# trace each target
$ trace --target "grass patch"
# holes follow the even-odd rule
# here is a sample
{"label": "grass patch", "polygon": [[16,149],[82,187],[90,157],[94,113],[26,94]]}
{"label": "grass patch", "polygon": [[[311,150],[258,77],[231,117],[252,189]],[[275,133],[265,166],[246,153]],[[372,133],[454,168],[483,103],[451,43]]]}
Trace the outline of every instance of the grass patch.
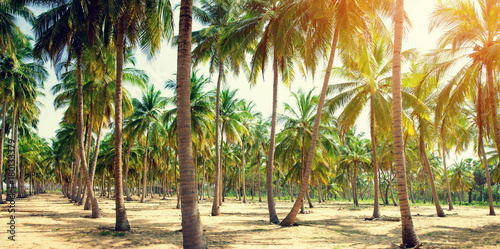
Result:
{"label": "grass patch", "polygon": [[122,237],[126,235],[124,232],[117,232],[119,233],[115,233],[114,232],[113,237]]}
{"label": "grass patch", "polygon": [[111,231],[103,231],[99,232],[100,235],[105,236],[111,234]]}

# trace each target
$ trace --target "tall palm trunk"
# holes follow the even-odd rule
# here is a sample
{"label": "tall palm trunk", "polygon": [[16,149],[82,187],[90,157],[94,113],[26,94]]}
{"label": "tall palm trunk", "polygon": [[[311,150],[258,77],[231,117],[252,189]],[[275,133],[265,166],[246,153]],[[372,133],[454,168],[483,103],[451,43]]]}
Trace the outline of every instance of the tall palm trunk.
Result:
{"label": "tall palm trunk", "polygon": [[408,200],[406,175],[404,149],[403,143],[402,120],[401,86],[401,55],[403,32],[404,0],[396,0],[395,21],[394,47],[393,54],[392,79],[392,88],[393,122],[393,132],[395,164],[396,168],[398,194],[402,226],[402,238],[403,246],[408,247],[414,247],[419,244],[419,240],[414,230],[411,214],[410,206]]}
{"label": "tall palm trunk", "polygon": [[121,16],[118,22],[118,28],[116,42],[116,75],[115,106],[115,143],[114,166],[115,190],[115,204],[116,216],[115,231],[125,231],[130,230],[130,226],[127,217],[124,203],[123,194],[122,162],[122,134],[123,124],[122,101],[122,91],[123,59],[125,48],[124,39],[126,16]]}
{"label": "tall palm trunk", "polygon": [[177,80],[178,84],[177,91],[177,114],[178,130],[177,139],[179,151],[179,162],[181,189],[181,202],[183,245],[184,248],[208,248],[203,235],[197,199],[197,190],[195,174],[195,168],[193,164],[191,128],[190,93],[191,59],[192,10],[193,4],[192,0],[182,0],[180,14],[179,27],[177,73]]}
{"label": "tall palm trunk", "polygon": [[206,157],[203,158],[202,179],[201,192],[200,201],[201,199],[205,200],[205,190],[204,192],[205,184],[205,176],[206,172],[205,168],[206,162]]}
{"label": "tall palm trunk", "polygon": [[128,178],[129,166],[130,154],[131,150],[130,143],[126,151],[125,162],[124,182],[124,190],[125,194],[127,197],[127,201],[132,201],[132,200],[129,189],[128,188],[127,180]]}
{"label": "tall palm trunk", "polygon": [[[500,155],[500,126],[497,112],[498,110],[497,100],[498,98],[498,91],[495,87],[494,85],[494,81],[493,70],[491,65],[487,64],[486,68],[487,72],[488,97],[487,99],[491,108],[490,107],[491,113],[490,111],[493,125],[494,135],[497,152],[498,155]],[[490,215],[492,215],[491,213],[490,211]]]}
{"label": "tall palm trunk", "polygon": [[139,202],[143,203],[145,202],[145,198],[147,189],[147,157],[148,151],[149,133],[149,126],[147,129],[146,136],[145,147],[145,151],[143,163],[143,184],[141,201]]}
{"label": "tall palm trunk", "polygon": [[[4,99],[2,107],[2,122],[0,134],[0,179],[3,179],[3,174],[2,176],[3,169],[2,171],[3,161],[3,150],[4,146],[5,130],[5,125],[7,104],[7,100],[5,99]],[[3,204],[4,202],[2,197],[3,191],[3,182],[0,187],[1,190],[0,195],[0,204]]]}
{"label": "tall palm trunk", "polygon": [[373,104],[373,100],[371,100],[370,115],[370,131],[372,150],[372,159],[373,171],[374,193],[374,207],[372,217],[375,218],[380,218],[379,199],[379,182],[378,171],[377,152],[376,147],[377,149],[377,138],[375,134],[375,112]]}
{"label": "tall palm trunk", "polygon": [[[482,97],[482,91],[480,81],[478,81],[477,86],[478,86],[477,99],[477,125],[479,130],[478,135],[479,156],[482,160],[482,162],[485,168],[485,173],[487,182],[487,186],[489,199],[489,215],[496,215],[493,206],[493,200],[491,182],[488,165],[485,154],[483,142],[483,113],[482,106],[483,102]],[[489,77],[491,77],[489,70],[488,72],[488,80],[490,80]],[[499,120],[494,120],[493,123],[494,123]],[[495,108],[492,112],[496,112]],[[495,94],[496,96],[496,91]],[[497,146],[498,148],[498,143]]]}
{"label": "tall palm trunk", "polygon": [[278,61],[277,56],[275,51],[273,63],[273,99],[272,114],[271,127],[269,148],[267,162],[267,184],[267,198],[268,204],[269,218],[271,223],[278,224],[279,220],[277,216],[273,194],[273,176],[274,158],[275,140],[277,117],[278,88]]}
{"label": "tall palm trunk", "polygon": [[241,195],[243,195],[243,203],[246,203],[246,194],[245,171],[245,138],[243,135],[242,150],[242,191]]}
{"label": "tall palm trunk", "polygon": [[81,165],[80,157],[78,153],[74,153],[75,158],[74,167],[74,175],[72,185],[72,190],[71,201],[75,202],[77,197],[77,194],[78,178],[80,171],[80,163]]}
{"label": "tall palm trunk", "polygon": [[432,194],[436,210],[438,217],[445,217],[445,214],[439,203],[439,199],[436,190],[435,186],[433,173],[432,173],[429,162],[427,158],[423,136],[423,129],[421,126],[420,130],[419,143],[420,156],[422,164],[425,168],[428,174],[429,180],[431,186]]}
{"label": "tall palm trunk", "polygon": [[[449,209],[450,211],[453,210],[453,205],[452,201],[451,190],[449,181],[447,168],[446,163],[446,156],[447,152],[444,140],[444,138],[442,135],[442,139],[441,137],[443,144],[442,153],[443,165],[445,178],[447,186],[447,190]],[[443,129],[442,127],[441,129]],[[442,132],[441,134],[443,134]]]}
{"label": "tall palm trunk", "polygon": [[216,128],[215,146],[216,152],[216,164],[215,166],[216,170],[215,175],[214,194],[214,198],[212,208],[212,216],[218,216],[220,213],[220,206],[219,197],[221,193],[220,183],[221,179],[221,165],[220,161],[221,155],[220,156],[221,151],[219,147],[220,131],[220,96],[222,77],[223,70],[222,63],[222,58],[219,67],[219,73],[217,82],[216,97],[216,118],[215,122]]}
{"label": "tall palm trunk", "polygon": [[309,185],[308,181],[310,176],[312,164],[314,158],[315,148],[317,140],[322,111],[326,95],[328,84],[330,77],[334,59],[335,55],[336,48],[339,36],[339,30],[335,28],[334,36],[332,42],[330,54],[328,63],[326,69],[325,76],[320,97],[318,104],[313,131],[309,153],[307,159],[306,168],[300,184],[300,191],[298,196],[291,210],[284,220],[281,223],[282,226],[289,226],[293,225],[298,212],[300,207],[302,206],[304,197]]}
{"label": "tall palm trunk", "polygon": [[258,152],[257,159],[257,165],[258,169],[257,167],[258,175],[258,190],[259,202],[262,202],[261,185],[261,168],[260,170],[261,165],[260,152]]}
{"label": "tall palm trunk", "polygon": [[81,168],[85,177],[85,182],[87,189],[87,193],[90,197],[92,201],[92,218],[97,218],[101,217],[101,213],[96,199],[93,193],[89,175],[85,153],[84,147],[84,143],[83,118],[83,97],[82,74],[82,66],[81,62],[82,58],[82,49],[79,49],[77,53],[77,71],[78,97],[77,95],[78,101],[77,128],[78,132],[78,139],[79,147],[78,145],[79,154],[81,161]]}

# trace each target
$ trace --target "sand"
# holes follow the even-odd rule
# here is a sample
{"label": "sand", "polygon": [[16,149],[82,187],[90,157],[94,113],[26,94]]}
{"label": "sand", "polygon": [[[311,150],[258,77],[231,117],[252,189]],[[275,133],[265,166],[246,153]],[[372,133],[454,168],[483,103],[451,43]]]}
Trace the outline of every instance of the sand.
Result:
{"label": "sand", "polygon": [[[70,202],[60,194],[49,193],[16,200],[15,214],[16,230],[14,241],[9,240],[8,225],[10,218],[7,204],[1,205],[0,220],[0,248],[182,248],[181,218],[180,209],[175,209],[176,198],[172,197],[162,200],[158,198],[148,199],[146,203],[139,203],[139,198],[134,195],[134,200],[126,203],[127,214],[132,230],[122,233],[113,231],[115,221],[114,200],[99,197],[98,201],[103,213],[103,218],[97,219],[88,218],[92,211],[86,211]],[[211,200],[200,201],[199,207],[205,236],[210,248],[394,248],[401,243],[401,223],[396,219],[400,215],[398,206],[381,206],[382,220],[366,221],[372,212],[372,206],[364,203],[358,208],[354,208],[351,203],[332,201],[315,205],[313,209],[306,208],[306,214],[299,214],[296,221],[299,226],[285,228],[268,223],[267,202],[259,203],[257,198],[245,204],[236,201],[234,197],[226,199],[221,209],[221,216],[211,217]],[[416,231],[424,248],[500,248],[500,216],[488,216],[488,207],[466,206],[456,206],[453,211],[446,211],[448,217],[440,218],[435,216],[434,206],[421,205],[412,207],[413,220]],[[291,201],[277,201],[277,212],[280,219],[284,218],[292,206]]]}

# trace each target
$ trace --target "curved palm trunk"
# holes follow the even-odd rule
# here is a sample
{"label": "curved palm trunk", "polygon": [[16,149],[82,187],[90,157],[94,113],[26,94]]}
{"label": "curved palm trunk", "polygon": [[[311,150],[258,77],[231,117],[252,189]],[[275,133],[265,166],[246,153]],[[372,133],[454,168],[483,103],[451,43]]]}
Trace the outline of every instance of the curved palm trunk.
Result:
{"label": "curved palm trunk", "polygon": [[81,59],[82,55],[82,50],[80,49],[77,53],[77,72],[78,94],[78,112],[77,119],[78,141],[79,145],[78,147],[79,155],[81,159],[81,169],[85,177],[85,183],[87,190],[88,197],[90,196],[92,204],[92,218],[97,218],[101,217],[101,213],[96,199],[92,190],[87,164],[85,153],[84,141],[83,118],[83,95]]}
{"label": "curved palm trunk", "polygon": [[308,181],[310,176],[313,159],[314,159],[315,147],[317,140],[322,110],[326,96],[327,89],[333,63],[335,55],[336,48],[339,36],[339,30],[335,29],[334,37],[333,37],[329,59],[326,70],[324,80],[320,97],[318,104],[313,131],[309,153],[307,159],[306,168],[300,184],[300,191],[298,196],[291,210],[284,220],[281,223],[282,226],[289,226],[293,225],[300,208],[302,206],[304,197],[309,185]]}
{"label": "curved palm trunk", "polygon": [[397,181],[398,194],[402,226],[402,242],[404,247],[414,247],[419,244],[419,240],[414,230],[411,214],[410,206],[408,200],[406,175],[403,140],[402,123],[401,83],[401,55],[403,32],[404,0],[396,0],[395,26],[393,60],[392,73],[392,93],[393,97],[392,101],[393,109],[393,129],[394,151]]}
{"label": "curved palm trunk", "polygon": [[429,162],[426,154],[424,141],[423,138],[422,132],[423,132],[421,127],[420,129],[419,144],[420,156],[422,164],[425,168],[428,174],[429,180],[431,186],[432,194],[436,210],[438,217],[445,217],[445,214],[439,203],[439,199],[436,191],[433,174],[431,170]]}
{"label": "curved palm trunk", "polygon": [[277,117],[277,113],[278,91],[278,64],[277,58],[275,53],[273,63],[273,96],[272,117],[271,124],[270,141],[268,154],[267,167],[267,184],[267,198],[268,204],[269,218],[271,223],[278,224],[279,220],[277,216],[273,194],[273,176],[274,158],[275,140]]}
{"label": "curved palm trunk", "polygon": [[145,151],[143,163],[143,184],[141,201],[139,202],[143,203],[145,202],[145,198],[147,189],[147,157],[148,151],[149,133],[149,128],[148,126],[146,134]]}
{"label": "curved palm trunk", "polygon": [[216,97],[216,121],[215,119],[216,131],[215,145],[216,153],[216,166],[214,190],[214,198],[212,208],[212,216],[218,216],[220,213],[220,206],[219,197],[221,193],[220,183],[221,179],[221,165],[220,160],[221,156],[220,155],[221,151],[219,147],[220,134],[220,96],[222,76],[223,69],[222,65],[219,65],[219,73],[217,82]]}
{"label": "curved palm trunk", "polygon": [[[103,119],[102,118],[99,124],[99,127],[97,136],[96,143],[94,150],[94,155],[92,163],[90,169],[91,186],[94,187],[94,182],[95,172],[100,145],[100,139],[102,135],[103,121]],[[84,210],[90,210],[90,205],[91,201],[89,196],[87,194],[87,198],[85,203]]]}
{"label": "curved palm trunk", "polygon": [[[374,186],[374,207],[372,217],[375,218],[380,218],[379,197],[379,182],[378,171],[377,152],[376,147],[377,149],[377,138],[375,134],[375,111],[373,106],[371,106],[370,111],[370,131],[372,150],[372,158],[373,172],[374,178],[373,176]],[[371,105],[373,105],[373,101],[371,101]]]}
{"label": "curved palm trunk", "polygon": [[[3,169],[2,171],[3,161],[3,150],[4,146],[5,130],[6,111],[7,101],[8,100],[4,99],[2,110],[2,122],[0,134],[0,179],[3,179],[3,174],[2,176]],[[3,182],[0,187],[1,188],[0,197],[0,204],[3,204],[4,202],[2,198],[3,190]]]}
{"label": "curved palm trunk", "polygon": [[[480,154],[479,156],[482,160],[482,162],[485,168],[485,173],[487,181],[487,185],[489,200],[489,215],[496,215],[493,206],[493,198],[492,194],[491,181],[488,165],[485,154],[483,142],[483,119],[482,114],[483,116],[482,104],[483,100],[482,99],[482,91],[481,86],[479,80],[477,84],[478,85],[477,100],[477,123],[479,131],[478,132],[478,144],[479,148],[478,150]],[[491,77],[489,70],[487,74],[488,77],[488,81],[491,80],[489,77]],[[493,121],[494,124],[498,119]],[[495,108],[492,112],[496,112]],[[498,148],[499,143],[496,148]],[[496,96],[496,91],[495,94]]]}
{"label": "curved palm trunk", "polygon": [[115,192],[115,204],[116,214],[115,231],[126,231],[130,230],[130,226],[127,217],[124,203],[123,194],[122,161],[122,134],[123,124],[122,101],[122,87],[123,59],[125,48],[124,37],[126,17],[124,16],[119,18],[116,46],[116,79],[115,102],[115,145],[114,164]]}
{"label": "curved palm trunk", "polygon": [[203,235],[197,199],[197,190],[195,174],[195,168],[193,164],[191,126],[190,93],[191,59],[191,43],[192,21],[192,8],[193,4],[192,0],[182,0],[181,5],[179,26],[177,74],[177,81],[178,85],[177,90],[177,114],[178,130],[177,139],[179,151],[179,165],[180,173],[181,191],[183,248],[208,248]]}

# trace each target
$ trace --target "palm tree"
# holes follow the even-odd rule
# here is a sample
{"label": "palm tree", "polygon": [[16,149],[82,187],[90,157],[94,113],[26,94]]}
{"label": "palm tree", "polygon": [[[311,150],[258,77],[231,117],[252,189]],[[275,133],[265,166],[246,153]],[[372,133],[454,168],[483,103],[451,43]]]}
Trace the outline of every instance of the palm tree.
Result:
{"label": "palm tree", "polygon": [[148,55],[153,56],[160,47],[161,39],[167,37],[171,36],[173,27],[172,22],[172,8],[169,0],[149,0],[143,1],[139,0],[129,1],[120,0],[111,2],[107,1],[100,1],[100,8],[101,8],[106,20],[113,24],[112,29],[114,35],[112,39],[116,47],[116,80],[115,103],[115,156],[114,163],[116,210],[116,221],[115,230],[121,231],[130,229],[126,216],[126,212],[123,201],[122,160],[122,129],[123,125],[122,102],[122,87],[123,62],[125,47],[125,41],[130,42],[133,46],[140,44],[142,49],[146,51]]}
{"label": "palm tree", "polygon": [[407,84],[411,89],[410,91],[414,98],[415,102],[419,101],[413,109],[412,116],[416,117],[412,120],[418,121],[418,133],[419,131],[418,144],[421,164],[428,173],[429,182],[431,186],[432,194],[436,210],[438,217],[446,217],[439,203],[439,199],[437,195],[434,178],[427,156],[426,148],[426,144],[432,144],[433,139],[433,135],[436,131],[430,119],[430,107],[434,102],[437,97],[436,93],[438,82],[439,82],[437,78],[428,76],[429,69],[427,65],[423,64],[424,65],[413,65],[411,73],[407,75]]}
{"label": "palm tree", "polygon": [[268,61],[272,61],[273,81],[273,98],[271,122],[270,141],[267,156],[267,187],[269,219],[274,224],[280,223],[276,213],[273,192],[273,174],[276,130],[278,97],[278,90],[279,72],[282,72],[282,79],[284,83],[288,85],[293,78],[292,59],[296,57],[298,53],[298,48],[301,41],[298,30],[294,28],[290,13],[286,12],[295,4],[295,1],[287,1],[285,2],[276,0],[264,1],[256,1],[249,1],[247,8],[250,16],[237,24],[238,28],[232,29],[230,36],[244,38],[234,38],[241,46],[237,47],[235,51],[246,51],[250,43],[256,45],[252,52],[252,61],[250,71],[250,78],[251,82],[255,82],[259,73],[264,71]]}
{"label": "palm tree", "polygon": [[192,10],[193,4],[191,0],[182,0],[180,13],[177,70],[177,119],[177,142],[179,150],[179,161],[181,188],[182,216],[183,244],[184,248],[208,248],[203,235],[197,201],[197,194],[195,174],[195,168],[193,164],[191,133],[190,88],[191,66],[191,43],[192,21]]}
{"label": "palm tree", "polygon": [[[87,2],[75,0],[76,1],[51,1],[47,2],[39,1],[43,4],[47,4],[53,8],[40,15],[37,19],[34,28],[38,38],[35,48],[35,53],[37,57],[50,57],[55,66],[61,59],[61,52],[67,49],[69,54],[76,52],[76,77],[78,86],[77,95],[77,126],[79,138],[79,154],[82,170],[85,175],[85,183],[88,194],[92,201],[92,217],[97,218],[101,217],[101,213],[93,193],[90,180],[84,145],[83,104],[82,61],[82,54],[87,41],[92,41],[96,35],[92,33],[94,22],[92,11],[97,11],[93,8],[90,8],[90,13],[84,8]],[[34,0],[35,3],[40,3],[36,0]]]}
{"label": "palm tree", "polygon": [[141,136],[145,133],[146,137],[145,140],[145,150],[143,164],[143,188],[141,200],[141,204],[145,202],[146,191],[147,173],[148,144],[150,139],[150,132],[153,128],[152,125],[159,123],[159,119],[168,102],[166,98],[161,96],[161,92],[154,89],[154,85],[150,85],[142,94],[142,99],[140,100],[133,98],[134,112],[132,115],[131,120],[128,126],[134,128],[129,135],[132,137],[137,137]]}
{"label": "palm tree", "polygon": [[[330,51],[324,79],[319,99],[310,148],[309,149],[308,160],[301,184],[299,195],[290,212],[287,216],[281,223],[282,226],[290,226],[293,224],[308,187],[308,182],[314,157],[320,122],[330,76],[339,38],[346,48],[353,48],[354,38],[362,32],[368,29],[367,19],[361,17],[370,15],[373,17],[376,10],[382,10],[382,13],[390,13],[389,9],[391,5],[389,1],[383,1],[360,3],[356,1],[346,0],[338,0],[327,3],[322,1],[306,1],[308,8],[313,14],[309,16],[305,14],[305,30],[309,33],[314,32],[310,39],[303,44],[310,44],[308,55],[305,59],[308,69],[314,70],[316,52],[320,52],[327,48],[328,41],[331,40]],[[339,37],[341,29],[346,35]],[[324,16],[331,16],[331,19],[327,18],[325,20]]]}
{"label": "palm tree", "polygon": [[472,187],[474,182],[473,178],[472,169],[472,159],[463,159],[459,162],[455,162],[451,167],[450,180],[451,189],[458,192],[459,200],[462,205],[463,191],[468,192]]}
{"label": "palm tree", "polygon": [[16,16],[21,17],[27,21],[32,24],[35,18],[33,14],[25,5],[25,1],[6,0],[1,2],[0,3],[0,52],[9,56],[12,56],[15,60],[15,53],[18,48],[16,43],[19,43],[15,40],[19,40],[26,45],[27,41],[20,29],[15,22]]}
{"label": "palm tree", "polygon": [[[285,115],[278,116],[278,122],[283,123],[285,128],[278,134],[278,139],[279,143],[276,147],[276,155],[285,165],[287,164],[291,166],[286,177],[286,180],[291,180],[300,182],[305,171],[305,165],[307,161],[307,149],[311,142],[312,128],[313,120],[315,119],[314,112],[318,102],[318,97],[313,95],[313,89],[306,93],[301,90],[297,93],[292,93],[292,96],[295,101],[296,108],[292,107],[289,103],[285,103]],[[318,154],[324,153],[323,144],[320,142]],[[316,156],[315,162],[317,163],[321,161],[320,157]],[[301,208],[301,213],[304,213],[303,202]],[[323,136],[320,135],[320,139],[325,140]],[[297,155],[297,158],[289,156],[291,155]],[[325,127],[321,126],[320,129],[324,130]]]}
{"label": "palm tree", "polygon": [[403,246],[408,247],[414,247],[419,244],[419,240],[414,230],[411,214],[410,206],[408,200],[406,175],[405,162],[403,147],[402,118],[401,87],[401,53],[403,33],[404,4],[404,0],[396,0],[396,5],[394,21],[395,23],[394,46],[392,72],[392,84],[393,128],[394,154],[394,160],[396,168],[397,181],[398,185],[398,196],[401,215],[402,229],[402,238]]}
{"label": "palm tree", "polygon": [[[212,127],[211,122],[214,116],[214,110],[211,102],[212,92],[204,92],[204,88],[210,81],[202,75],[198,76],[198,71],[193,71],[190,80],[191,84],[190,88],[191,118],[192,136],[194,148],[193,152],[194,154],[194,164],[197,168],[197,156],[198,150],[203,151],[209,145],[209,133],[213,130]],[[171,132],[177,132],[177,122],[176,118],[177,108],[173,108],[165,112],[163,118],[163,123],[167,123],[171,122]],[[171,79],[166,82],[166,88],[174,91],[177,86],[175,80]],[[177,100],[177,97],[175,94],[170,101],[174,104]]]}
{"label": "palm tree", "polygon": [[[432,15],[431,29],[436,28],[443,28],[448,30],[441,37],[439,46],[440,50],[436,54],[440,56],[445,56],[452,59],[442,64],[440,70],[444,71],[461,59],[464,58],[468,60],[458,76],[454,78],[442,92],[448,91],[456,85],[455,96],[452,103],[448,104],[456,108],[464,103],[464,99],[471,96],[465,93],[475,88],[478,94],[477,98],[478,104],[484,98],[486,104],[482,110],[477,106],[478,118],[482,118],[482,112],[488,112],[492,121],[493,127],[494,140],[497,148],[497,154],[500,154],[500,125],[498,119],[497,108],[498,97],[494,85],[494,78],[493,74],[497,69],[497,64],[498,52],[495,45],[499,42],[498,36],[500,29],[493,23],[498,23],[500,19],[500,2],[487,0],[470,1],[460,0],[460,1],[441,3],[437,6]],[[484,97],[482,84],[476,82],[485,74],[486,76],[486,84]],[[490,202],[490,216],[495,214],[492,204]],[[443,49],[450,45],[452,49]],[[478,120],[478,126],[484,123]],[[491,189],[491,184],[488,184],[488,189]],[[482,127],[478,127],[481,133]]]}
{"label": "palm tree", "polygon": [[[364,44],[358,49],[359,53],[352,53],[342,54],[343,68],[334,68],[334,74],[350,80],[351,82],[336,84],[329,87],[329,91],[333,91],[338,90],[340,93],[331,99],[327,101],[326,106],[332,114],[339,106],[346,105],[338,119],[339,129],[344,133],[351,129],[364,107],[367,105],[370,113],[370,134],[372,150],[372,159],[374,178],[374,205],[373,218],[379,218],[380,214],[378,200],[379,185],[377,153],[377,137],[374,130],[390,132],[390,126],[391,118],[389,97],[390,89],[390,67],[392,64],[389,51],[392,46],[392,42],[388,32],[381,32],[376,30],[375,24],[372,24],[371,31],[372,39],[368,44]],[[404,56],[409,56],[412,51],[407,51]]]}
{"label": "palm tree", "polygon": [[[15,150],[18,150],[18,143],[17,136],[19,128],[19,122],[24,118],[29,125],[34,125],[40,112],[36,98],[40,93],[38,88],[43,87],[43,83],[47,76],[47,72],[39,62],[30,62],[33,58],[33,50],[30,43],[24,43],[20,40],[13,40],[17,48],[13,56],[2,55],[0,63],[0,82],[2,86],[1,92],[3,96],[3,125],[0,141],[3,155],[3,146],[5,131],[7,105],[10,105],[10,115],[12,115],[11,124],[12,135],[11,137],[14,141]],[[16,160],[15,165],[19,162]],[[0,160],[3,161],[3,156]]]}
{"label": "palm tree", "polygon": [[201,62],[209,61],[209,69],[210,73],[218,71],[216,91],[215,131],[216,157],[216,182],[214,192],[215,196],[220,196],[214,199],[212,207],[212,215],[216,216],[220,214],[221,197],[222,189],[220,188],[222,180],[221,157],[220,149],[218,146],[221,135],[219,135],[220,130],[220,101],[221,85],[225,80],[226,70],[225,68],[227,63],[233,64],[237,64],[237,60],[230,61],[236,53],[229,53],[221,48],[221,40],[225,31],[235,20],[239,13],[239,1],[233,0],[223,0],[211,1],[201,0],[201,8],[193,7],[194,17],[207,27],[199,31],[193,32],[193,42],[197,45],[192,54],[195,66]]}

